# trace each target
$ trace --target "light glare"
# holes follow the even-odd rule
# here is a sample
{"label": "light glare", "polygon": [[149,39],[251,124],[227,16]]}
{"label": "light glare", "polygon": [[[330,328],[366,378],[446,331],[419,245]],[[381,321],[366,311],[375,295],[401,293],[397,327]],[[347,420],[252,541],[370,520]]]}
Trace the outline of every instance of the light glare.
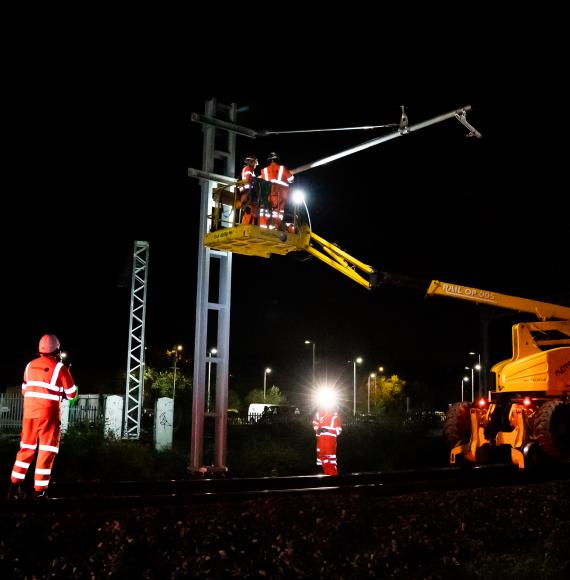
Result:
{"label": "light glare", "polygon": [[292,200],[295,205],[299,205],[305,202],[305,195],[303,191],[300,189],[295,189],[292,193]]}
{"label": "light glare", "polygon": [[314,401],[319,408],[331,408],[335,407],[338,401],[338,395],[336,391],[332,388],[328,386],[323,386],[316,391],[314,395]]}

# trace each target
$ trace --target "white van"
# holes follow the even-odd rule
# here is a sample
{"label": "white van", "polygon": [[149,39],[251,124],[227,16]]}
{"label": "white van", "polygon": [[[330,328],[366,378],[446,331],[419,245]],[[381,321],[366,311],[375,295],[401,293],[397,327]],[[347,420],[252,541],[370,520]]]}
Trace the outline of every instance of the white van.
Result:
{"label": "white van", "polygon": [[272,422],[276,419],[282,420],[288,417],[298,416],[300,413],[298,407],[291,405],[285,405],[262,403],[253,403],[249,405],[248,412],[248,421],[251,423],[255,423],[261,420]]}
{"label": "white van", "polygon": [[248,410],[248,420],[250,423],[254,423],[258,421],[262,416],[265,410],[277,406],[273,404],[261,403],[250,403]]}

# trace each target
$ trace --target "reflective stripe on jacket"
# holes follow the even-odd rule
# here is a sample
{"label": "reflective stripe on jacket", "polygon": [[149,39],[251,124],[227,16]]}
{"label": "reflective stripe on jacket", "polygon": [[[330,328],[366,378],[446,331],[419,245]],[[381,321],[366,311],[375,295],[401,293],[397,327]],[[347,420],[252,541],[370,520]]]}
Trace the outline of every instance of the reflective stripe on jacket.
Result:
{"label": "reflective stripe on jacket", "polygon": [[24,380],[22,386],[22,391],[24,398],[24,418],[41,418],[58,414],[62,398],[73,399],[77,393],[77,388],[69,370],[63,363],[57,361],[55,357],[50,355],[43,355],[28,363],[24,372]]}
{"label": "reflective stripe on jacket", "polygon": [[272,162],[269,166],[262,169],[261,176],[264,180],[287,187],[294,181],[294,177],[288,168],[282,165]]}

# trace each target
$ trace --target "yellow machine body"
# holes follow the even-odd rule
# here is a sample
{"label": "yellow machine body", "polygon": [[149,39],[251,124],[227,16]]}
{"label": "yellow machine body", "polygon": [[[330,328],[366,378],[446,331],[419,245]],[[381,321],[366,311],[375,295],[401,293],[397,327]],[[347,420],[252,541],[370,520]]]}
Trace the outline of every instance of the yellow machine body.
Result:
{"label": "yellow machine body", "polygon": [[451,297],[535,314],[542,321],[515,324],[512,329],[512,358],[493,365],[492,370],[496,376],[496,388],[490,395],[492,400],[474,403],[456,403],[451,407],[443,430],[459,440],[453,443],[449,462],[454,464],[459,456],[470,462],[482,462],[487,458],[489,449],[504,446],[510,447],[511,461],[522,470],[527,464],[532,449],[543,449],[545,453],[558,459],[570,453],[570,307],[561,306],[433,280],[426,294]]}

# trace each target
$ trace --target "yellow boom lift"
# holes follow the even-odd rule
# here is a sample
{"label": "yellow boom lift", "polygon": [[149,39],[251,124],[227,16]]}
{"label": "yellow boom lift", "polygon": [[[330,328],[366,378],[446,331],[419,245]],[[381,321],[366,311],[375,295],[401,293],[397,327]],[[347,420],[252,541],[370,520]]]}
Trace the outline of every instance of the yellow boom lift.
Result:
{"label": "yellow boom lift", "polygon": [[317,258],[353,280],[368,289],[374,287],[376,280],[376,273],[375,269],[355,258],[337,246],[311,231],[308,225],[300,223],[296,210],[287,229],[293,232],[267,228],[255,225],[240,225],[233,223],[225,223],[221,217],[228,211],[223,208],[239,209],[239,187],[245,182],[238,182],[235,186],[223,185],[213,190],[214,207],[211,215],[213,231],[205,235],[204,244],[211,248],[245,255],[269,258],[272,254],[285,255],[292,252],[304,251]]}

